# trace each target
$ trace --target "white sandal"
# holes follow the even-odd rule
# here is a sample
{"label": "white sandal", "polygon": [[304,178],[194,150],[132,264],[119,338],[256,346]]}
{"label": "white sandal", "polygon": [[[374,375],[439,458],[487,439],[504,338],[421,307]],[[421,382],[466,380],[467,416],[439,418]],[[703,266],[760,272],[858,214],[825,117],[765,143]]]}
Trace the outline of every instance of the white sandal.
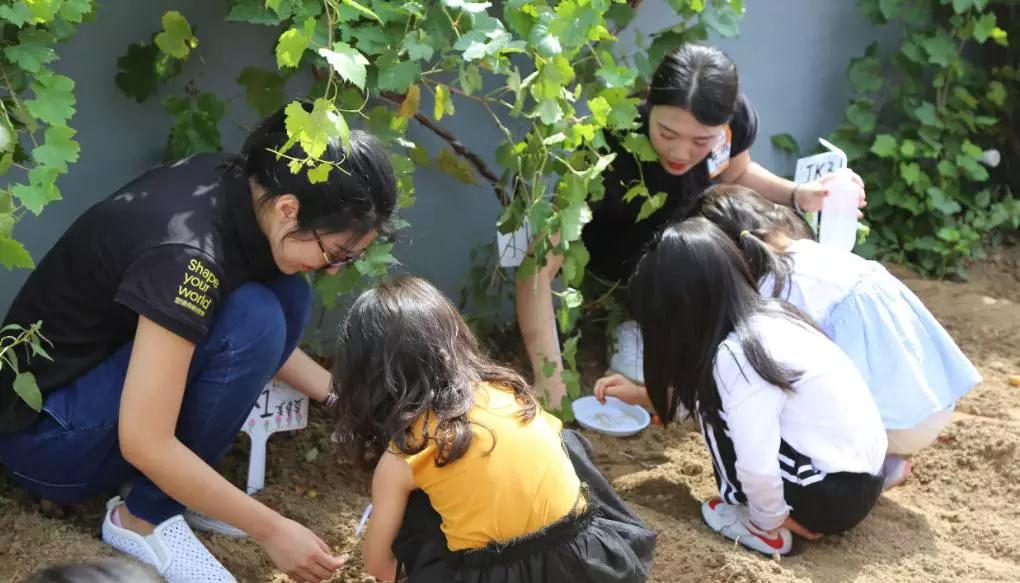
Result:
{"label": "white sandal", "polygon": [[159,575],[165,578],[168,583],[236,583],[236,580],[208,550],[196,536],[180,514],[159,524],[151,535],[144,536],[114,524],[112,517],[114,511],[124,503],[118,495],[107,502],[107,510],[102,527],[102,540],[112,547],[154,567]]}

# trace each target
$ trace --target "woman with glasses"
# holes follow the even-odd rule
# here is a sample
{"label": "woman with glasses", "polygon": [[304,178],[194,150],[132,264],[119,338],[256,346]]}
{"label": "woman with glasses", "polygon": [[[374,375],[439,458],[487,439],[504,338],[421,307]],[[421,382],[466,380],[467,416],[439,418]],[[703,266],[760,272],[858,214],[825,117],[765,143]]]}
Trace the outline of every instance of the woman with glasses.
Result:
{"label": "woman with glasses", "polygon": [[245,142],[241,155],[201,154],[145,173],[82,214],[44,257],[14,301],[4,323],[26,326],[41,320],[52,360],[20,351],[21,370],[33,373],[44,395],[41,411],[32,410],[12,391],[13,378],[0,376],[0,462],[21,486],[38,497],[66,506],[129,485],[129,494],[109,501],[101,533],[108,544],[152,566],[169,582],[235,580],[194,535],[181,515],[186,507],[241,529],[261,544],[280,569],[303,581],[326,580],[341,563],[317,535],[245,494],[212,469],[228,449],[268,380],[274,375],[319,402],[333,402],[330,374],[297,347],[310,313],[311,293],[303,273],[322,270],[333,273],[358,257],[376,237],[387,233],[396,198],[396,183],[387,153],[372,135],[351,131],[349,143],[331,142],[322,158],[334,165],[324,182],[311,183],[306,172],[291,173],[287,157],[305,157],[300,145],[288,142],[283,109],[260,123]]}

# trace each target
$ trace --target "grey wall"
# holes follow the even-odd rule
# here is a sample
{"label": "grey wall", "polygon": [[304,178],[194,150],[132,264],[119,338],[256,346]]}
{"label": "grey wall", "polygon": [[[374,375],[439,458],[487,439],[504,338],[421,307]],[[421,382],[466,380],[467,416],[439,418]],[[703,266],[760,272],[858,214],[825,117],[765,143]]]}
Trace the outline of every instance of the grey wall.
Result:
{"label": "grey wall", "polygon": [[[60,184],[65,199],[47,207],[40,219],[28,218],[17,225],[15,233],[38,261],[79,213],[136,175],[160,161],[171,122],[155,98],[140,106],[115,88],[116,61],[130,43],[148,40],[164,11],[176,8],[191,21],[201,42],[199,52],[206,65],[190,64],[184,74],[163,92],[178,91],[185,80],[193,79],[199,87],[231,99],[222,127],[224,148],[237,151],[247,128],[257,121],[234,78],[242,67],[252,63],[273,69],[274,28],[224,22],[226,2],[194,0],[159,1],[103,0],[95,21],[82,26],[79,35],[62,47],[56,68],[77,82],[77,113],[71,122],[82,146],[80,159]],[[792,173],[793,159],[773,150],[769,142],[770,135],[789,131],[803,145],[829,132],[841,119],[851,90],[844,74],[848,61],[875,39],[891,40],[893,31],[873,31],[860,15],[855,3],[844,0],[746,0],[748,6],[738,39],[712,39],[738,63],[744,90],[760,112],[759,138],[752,150],[752,157],[780,174]],[[408,270],[432,280],[454,295],[468,265],[468,250],[494,236],[494,223],[501,210],[491,190],[483,184],[468,187],[432,169],[420,169],[416,177],[418,203],[405,216],[414,226],[405,233],[396,253]],[[472,101],[457,100],[457,117],[444,119],[442,125],[461,138],[469,148],[490,159],[500,137],[486,113]],[[630,28],[653,32],[669,23],[671,11],[662,0],[647,0]],[[6,310],[27,275],[27,271],[0,271],[0,314]],[[430,131],[412,125],[409,137],[436,152],[441,143]],[[633,32],[621,33],[622,42],[633,45]],[[295,93],[305,80],[291,80]]]}

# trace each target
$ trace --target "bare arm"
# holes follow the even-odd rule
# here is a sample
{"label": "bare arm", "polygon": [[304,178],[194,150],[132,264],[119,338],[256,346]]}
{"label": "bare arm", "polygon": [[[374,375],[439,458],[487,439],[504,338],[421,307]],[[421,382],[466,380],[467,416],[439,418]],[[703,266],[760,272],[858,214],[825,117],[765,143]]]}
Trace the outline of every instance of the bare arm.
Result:
{"label": "bare arm", "polygon": [[332,377],[330,373],[298,347],[288,359],[277,373],[276,377],[312,399],[320,402],[325,400],[331,389]]}
{"label": "bare arm", "polygon": [[729,168],[720,176],[719,182],[742,185],[755,191],[767,199],[782,205],[790,205],[790,195],[797,184],[774,174],[757,163],[751,160],[749,151],[745,151],[730,160]]}
{"label": "bare arm", "polygon": [[[728,168],[719,178],[719,182],[742,185],[753,190],[764,197],[778,204],[792,206],[792,196],[796,183],[776,175],[750,159],[750,153],[746,151],[732,159]],[[824,199],[828,194],[826,183],[848,173],[851,179],[859,188],[858,195],[859,201],[858,206],[862,208],[866,205],[866,195],[862,179],[850,170],[844,169],[835,173],[827,175],[818,180],[801,184],[796,192],[797,204],[802,211],[809,212],[820,210]]]}
{"label": "bare arm", "polygon": [[284,571],[308,581],[323,580],[341,564],[330,555],[328,546],[306,528],[282,516],[235,487],[181,442],[175,434],[186,384],[186,376],[194,350],[193,344],[140,315],[122,396],[119,417],[119,440],[123,457],[175,500],[202,513],[244,530],[263,545],[275,563]]}
{"label": "bare arm", "polygon": [[[552,283],[563,262],[563,256],[549,255],[545,266],[533,276],[517,279],[515,305],[520,332],[532,366],[536,386],[546,394],[549,409],[558,410],[566,393],[566,388],[562,378],[563,367],[553,305]],[[556,366],[553,374],[547,378],[544,373],[545,364],[548,360]]]}
{"label": "bare arm", "polygon": [[404,518],[409,495],[415,488],[413,476],[407,462],[394,454],[386,452],[380,459],[374,473],[372,487],[372,516],[368,524],[362,547],[363,561],[369,574],[381,580],[391,581],[396,579],[397,561],[392,551],[392,545],[398,534]]}

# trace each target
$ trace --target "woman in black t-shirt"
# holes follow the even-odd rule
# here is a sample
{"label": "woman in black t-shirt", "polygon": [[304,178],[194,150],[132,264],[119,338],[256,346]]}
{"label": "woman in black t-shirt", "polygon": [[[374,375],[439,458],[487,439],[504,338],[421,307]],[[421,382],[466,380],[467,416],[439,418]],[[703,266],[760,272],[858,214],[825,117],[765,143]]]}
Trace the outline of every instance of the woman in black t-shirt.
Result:
{"label": "woman in black t-shirt", "polygon": [[37,496],[66,506],[127,485],[131,492],[109,501],[102,528],[103,541],[153,567],[170,583],[235,580],[194,535],[185,521],[185,507],[243,530],[260,543],[277,566],[299,580],[325,580],[342,564],[317,535],[237,489],[212,468],[228,449],[270,378],[275,376],[316,401],[332,404],[331,375],[297,347],[310,314],[311,291],[301,272],[336,271],[359,257],[378,234],[386,232],[396,202],[396,183],[388,154],[374,137],[361,131],[350,132],[349,140],[331,139],[320,157],[331,165],[325,179],[312,181],[310,172],[291,173],[288,160],[306,157],[301,144],[289,142],[283,108],[252,131],[240,155],[202,154],[147,172],[82,214],[34,270],[11,306],[5,322],[26,325],[42,320],[53,361],[18,352],[22,370],[35,374],[44,398],[41,412],[31,410],[10,390],[11,378],[0,378],[0,461],[20,485]]}
{"label": "woman in black t-shirt", "polygon": [[[667,54],[654,73],[647,101],[641,107],[641,127],[659,157],[655,162],[640,162],[621,146],[622,138],[610,135],[606,140],[617,156],[603,176],[605,197],[592,205],[593,217],[581,234],[590,255],[588,271],[603,280],[625,283],[647,244],[661,227],[673,219],[684,218],[707,187],[715,183],[741,184],[774,201],[805,211],[819,210],[827,191],[824,179],[799,185],[776,175],[751,160],[749,150],[757,134],[757,114],[747,98],[739,92],[737,66],[720,50],[710,46],[686,44]],[[532,364],[537,385],[542,386],[552,407],[558,407],[565,393],[560,352],[553,313],[551,283],[563,263],[560,256],[550,255],[545,266],[532,278],[518,279],[516,300],[518,323]],[[637,221],[643,198],[624,202],[625,193],[643,176],[650,195],[666,192],[666,204],[643,220]],[[641,381],[640,349],[620,358],[615,354],[609,365],[623,370],[632,380]],[[636,326],[629,322],[619,329],[625,343],[639,343]],[[555,374],[547,378],[542,371],[547,360],[556,364]],[[853,178],[860,186],[860,205],[864,206],[864,189],[858,177]]]}

